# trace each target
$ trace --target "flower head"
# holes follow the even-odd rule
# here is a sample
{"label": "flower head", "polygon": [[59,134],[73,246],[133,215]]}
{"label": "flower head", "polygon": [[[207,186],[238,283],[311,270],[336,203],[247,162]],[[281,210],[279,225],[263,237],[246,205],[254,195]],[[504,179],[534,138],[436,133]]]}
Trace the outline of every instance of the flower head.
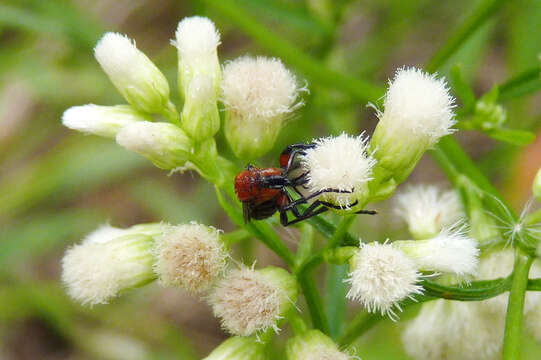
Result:
{"label": "flower head", "polygon": [[123,291],[143,285],[155,279],[155,275],[152,268],[153,262],[152,249],[154,242],[152,234],[159,233],[160,224],[150,224],[140,228],[120,229],[105,225],[87,236],[82,243],[69,248],[62,260],[62,280],[67,288],[68,294],[74,299],[82,303],[91,305],[107,303],[111,299]]}
{"label": "flower head", "polygon": [[359,301],[370,312],[379,312],[383,315],[388,315],[393,319],[396,315],[393,308],[401,309],[398,304],[403,299],[422,293],[422,288],[418,283],[421,276],[412,260],[401,251],[390,244],[382,244],[373,242],[368,244],[363,244],[352,259],[352,270],[347,281],[352,286],[346,295],[349,299]]}
{"label": "flower head", "polygon": [[206,357],[202,360],[265,360],[264,351],[264,344],[257,341],[257,339],[253,337],[243,337],[235,336],[226,340],[215,349]]}
{"label": "flower head", "polygon": [[62,123],[67,127],[85,133],[97,135],[110,138],[115,138],[116,134],[125,126],[135,123],[139,121],[152,120],[149,116],[138,111],[127,105],[105,106],[100,106],[92,104],[81,106],[75,106],[70,108],[65,111],[62,117]]}
{"label": "flower head", "polygon": [[329,189],[333,189],[346,192],[327,192],[322,194],[321,199],[346,208],[350,207],[356,202],[363,203],[363,196],[367,196],[367,182],[371,179],[372,169],[376,161],[367,151],[367,142],[362,135],[351,136],[344,133],[338,136],[318,139],[314,142],[316,146],[307,150],[301,160],[303,169],[308,175],[308,186],[311,193]]}
{"label": "flower head", "polygon": [[221,77],[221,72],[217,52],[217,48],[220,43],[220,35],[212,21],[204,17],[195,16],[185,18],[179,22],[176,33],[176,40],[172,43],[178,48],[179,66],[179,89],[184,101],[184,105],[182,113],[182,127],[189,135],[197,141],[202,141],[216,134],[219,129],[220,121],[217,106],[217,99]]}
{"label": "flower head", "polygon": [[310,330],[289,340],[288,342],[286,351],[288,360],[349,360],[353,358],[350,355],[339,350],[337,345],[328,337],[316,329]]}
{"label": "flower head", "polygon": [[259,270],[244,267],[240,269],[232,270],[229,275],[218,283],[209,297],[209,301],[213,308],[214,314],[221,319],[222,326],[233,335],[247,336],[273,328],[278,331],[277,323],[285,313],[291,309],[297,297],[297,287],[294,277],[284,270],[280,268],[269,267]]}
{"label": "flower head", "polygon": [[134,42],[127,37],[117,33],[107,32],[99,41],[94,49],[95,57],[118,90],[130,105],[138,110],[149,113],[161,113],[169,106],[169,86],[165,77],[146,55],[137,49]]}
{"label": "flower head", "polygon": [[503,340],[504,316],[491,316],[483,312],[483,302],[471,302],[449,301],[442,299],[423,304],[420,312],[413,320],[408,323],[402,335],[402,340],[406,353],[411,357],[416,359],[437,360],[441,359],[456,360],[487,360],[496,359],[501,351]]}
{"label": "flower head", "polygon": [[167,227],[163,235],[157,238],[155,250],[156,262],[154,268],[162,286],[178,286],[194,293],[199,293],[208,289],[213,282],[223,273],[228,255],[223,244],[220,239],[220,232],[214,228],[195,223],[191,224]]}
{"label": "flower head", "polygon": [[422,240],[416,240],[396,241],[391,244],[401,250],[414,261],[419,269],[426,271],[434,271],[455,274],[459,276],[470,275],[474,275],[477,271],[479,252],[476,240],[466,236],[462,228],[454,229],[444,228],[438,235],[430,239]]}
{"label": "flower head", "polygon": [[169,170],[184,166],[193,149],[193,144],[190,138],[178,127],[169,123],[141,121],[124,127],[118,133],[116,137],[117,143],[127,149],[138,153],[150,159],[157,167]]}
{"label": "flower head", "polygon": [[413,185],[406,188],[407,189],[396,196],[396,213],[407,222],[409,230],[415,239],[426,239],[437,235],[444,227],[454,225],[464,217],[463,210],[457,192],[453,190],[443,191],[438,187],[434,185]]}
{"label": "flower head", "polygon": [[282,63],[279,59],[262,57],[253,58],[246,56],[237,59],[226,64],[223,70],[222,99],[226,109],[225,134],[236,155],[245,159],[251,159],[261,156],[271,149],[277,137],[285,117],[303,104],[298,100],[300,89],[295,77]]}
{"label": "flower head", "polygon": [[381,169],[391,174],[397,183],[402,182],[411,172],[425,151],[435,144],[440,138],[453,132],[451,128],[455,123],[453,110],[454,102],[445,81],[415,68],[399,68],[390,84],[384,100],[384,112],[377,114],[380,120],[374,133],[370,147],[375,150],[375,156]]}

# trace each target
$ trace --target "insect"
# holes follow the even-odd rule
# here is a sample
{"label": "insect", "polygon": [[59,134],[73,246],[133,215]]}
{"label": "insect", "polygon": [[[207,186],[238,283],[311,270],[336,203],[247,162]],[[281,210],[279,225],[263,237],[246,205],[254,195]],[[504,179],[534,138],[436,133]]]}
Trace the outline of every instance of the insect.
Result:
{"label": "insect", "polygon": [[[280,221],[283,226],[287,226],[320,214],[332,208],[342,209],[338,206],[321,200],[315,200],[306,209],[302,210],[297,205],[308,203],[312,199],[326,192],[347,193],[352,191],[328,188],[305,195],[297,188],[305,185],[308,181],[307,177],[308,173],[304,172],[292,178],[291,173],[301,165],[295,161],[297,156],[305,154],[305,150],[313,148],[316,144],[300,144],[290,145],[281,153],[279,161],[281,168],[258,168],[249,164],[246,169],[238,174],[235,179],[235,191],[239,200],[243,205],[243,214],[246,222],[268,218],[278,211],[280,215]],[[292,189],[300,197],[295,200],[287,190]],[[361,210],[355,213],[364,214],[375,214],[375,211]],[[289,219],[288,212],[292,213],[294,219]]]}

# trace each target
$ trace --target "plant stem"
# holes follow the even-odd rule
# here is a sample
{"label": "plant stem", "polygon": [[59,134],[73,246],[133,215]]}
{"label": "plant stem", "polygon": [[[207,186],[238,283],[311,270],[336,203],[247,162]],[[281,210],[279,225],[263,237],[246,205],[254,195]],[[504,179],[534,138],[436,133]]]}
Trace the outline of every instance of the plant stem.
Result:
{"label": "plant stem", "polygon": [[498,99],[502,101],[508,100],[536,91],[541,88],[541,70],[540,66],[536,66],[526,70],[514,76],[498,86],[499,90]]}
{"label": "plant stem", "polygon": [[337,342],[339,346],[343,346],[345,347],[350,345],[360,336],[365,332],[374,326],[382,317],[377,314],[373,314],[366,312],[360,312],[348,325],[346,329],[342,335],[338,337]]}
{"label": "plant stem", "polygon": [[332,70],[303,52],[290,42],[282,38],[260,23],[233,0],[222,0],[218,1],[210,0],[202,0],[203,2],[217,10],[227,17],[246,33],[256,40],[264,47],[275,55],[284,59],[313,81],[328,87],[337,89],[350,94],[356,98],[365,101],[375,101],[383,95],[384,89],[374,84],[357,78],[351,77],[339,72]]}
{"label": "plant stem", "polygon": [[506,318],[504,339],[503,352],[503,360],[520,359],[520,351],[522,328],[523,311],[526,291],[528,283],[528,275],[533,258],[521,252],[520,248],[515,250],[515,262],[510,292]]}
{"label": "plant stem", "polygon": [[426,66],[425,69],[430,72],[434,72],[441,68],[462,45],[504,4],[505,0],[483,0],[474,11],[462,24],[431,59]]}
{"label": "plant stem", "polygon": [[325,334],[329,334],[329,327],[327,318],[325,313],[323,310],[323,306],[321,297],[318,291],[313,277],[311,272],[305,271],[297,274],[297,280],[300,285],[306,301],[314,327],[320,330]]}

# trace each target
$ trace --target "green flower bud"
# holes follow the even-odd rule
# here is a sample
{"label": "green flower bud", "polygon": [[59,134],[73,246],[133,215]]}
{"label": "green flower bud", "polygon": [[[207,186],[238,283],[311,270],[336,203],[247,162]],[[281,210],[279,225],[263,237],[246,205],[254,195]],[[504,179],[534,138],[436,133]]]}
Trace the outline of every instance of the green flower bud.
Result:
{"label": "green flower bud", "polygon": [[178,120],[178,115],[169,99],[169,86],[165,77],[146,55],[137,49],[134,42],[124,35],[109,32],[105,34],[97,44],[94,50],[96,59],[115,86],[129,104],[139,111],[163,114],[169,119]]}
{"label": "green flower bud", "polygon": [[118,144],[130,150],[138,153],[148,158],[158,167],[162,169],[171,170],[184,166],[192,154],[193,146],[192,140],[185,134],[183,130],[173,124],[158,122],[157,123],[142,121],[126,126],[117,134],[116,139]]}
{"label": "green flower bud", "polygon": [[206,357],[202,360],[264,360],[264,345],[256,341],[255,337],[240,337],[236,336],[228,339],[221,344]]}
{"label": "green flower bud", "polygon": [[352,356],[339,350],[337,345],[328,337],[318,330],[310,330],[300,335],[298,335],[288,341],[286,350],[287,358],[289,360],[325,360],[329,359],[338,360],[348,360],[353,358]]}
{"label": "green flower bud", "polygon": [[174,45],[178,48],[179,63],[178,72],[180,93],[184,100],[184,107],[182,113],[182,127],[195,141],[202,141],[213,136],[219,131],[220,123],[217,105],[217,99],[221,77],[221,70],[217,53],[217,47],[220,43],[220,36],[213,23],[208,18],[193,16],[182,20],[178,25]]}
{"label": "green flower bud", "polygon": [[407,178],[426,150],[438,142],[441,137],[452,133],[451,128],[455,122],[452,109],[454,100],[448,91],[448,87],[443,79],[438,79],[415,68],[401,68],[397,72],[385,96],[384,107],[384,112],[378,114],[380,120],[373,135],[370,145],[378,164],[374,169],[374,180],[371,185],[374,196],[383,198],[389,196],[394,190],[396,186]]}
{"label": "green flower bud", "polygon": [[246,160],[254,159],[267,153],[273,146],[281,129],[283,121],[289,114],[302,105],[298,99],[300,91],[295,76],[283,65],[279,59],[242,57],[225,65],[224,69],[222,87],[222,100],[225,106],[225,132],[226,138],[237,157]]}
{"label": "green flower bud", "polygon": [[72,107],[65,111],[62,117],[62,124],[69,128],[86,133],[111,138],[115,138],[118,132],[125,126],[141,121],[149,121],[153,119],[146,114],[142,113],[127,105],[105,106],[100,106],[92,104]]}

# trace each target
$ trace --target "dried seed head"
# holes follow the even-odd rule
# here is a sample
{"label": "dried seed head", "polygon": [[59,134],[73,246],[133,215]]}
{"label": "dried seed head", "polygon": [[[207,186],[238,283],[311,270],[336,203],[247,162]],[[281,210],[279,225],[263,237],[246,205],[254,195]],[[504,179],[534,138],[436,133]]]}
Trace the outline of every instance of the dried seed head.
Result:
{"label": "dried seed head", "polygon": [[363,134],[353,137],[342,132],[341,136],[322,138],[315,141],[316,146],[307,150],[301,161],[303,169],[308,175],[308,186],[311,193],[327,189],[333,189],[350,192],[349,193],[331,192],[325,193],[319,198],[348,209],[354,202],[363,203],[368,190],[367,183],[371,179],[372,169],[376,161],[367,151],[367,141],[363,138]]}
{"label": "dried seed head", "polygon": [[389,315],[392,320],[396,317],[394,308],[400,309],[398,303],[404,299],[422,293],[422,288],[418,283],[421,276],[412,260],[401,251],[395,248],[390,244],[382,244],[374,242],[367,244],[363,244],[352,259],[351,272],[347,281],[351,286],[347,294],[348,299],[360,302],[370,312],[379,312],[383,315]]}
{"label": "dried seed head", "polygon": [[176,286],[181,287],[193,293],[200,293],[207,290],[219,276],[223,273],[228,255],[220,237],[220,232],[215,228],[195,223],[190,224],[168,227],[163,236],[157,237],[155,250],[156,262],[154,268],[162,286]]}
{"label": "dried seed head", "polygon": [[233,335],[247,336],[273,328],[278,331],[277,323],[293,305],[297,296],[297,286],[293,277],[283,269],[270,267],[259,270],[244,267],[230,272],[227,277],[218,283],[209,297],[209,301],[213,308],[214,314],[220,318],[223,327]]}

